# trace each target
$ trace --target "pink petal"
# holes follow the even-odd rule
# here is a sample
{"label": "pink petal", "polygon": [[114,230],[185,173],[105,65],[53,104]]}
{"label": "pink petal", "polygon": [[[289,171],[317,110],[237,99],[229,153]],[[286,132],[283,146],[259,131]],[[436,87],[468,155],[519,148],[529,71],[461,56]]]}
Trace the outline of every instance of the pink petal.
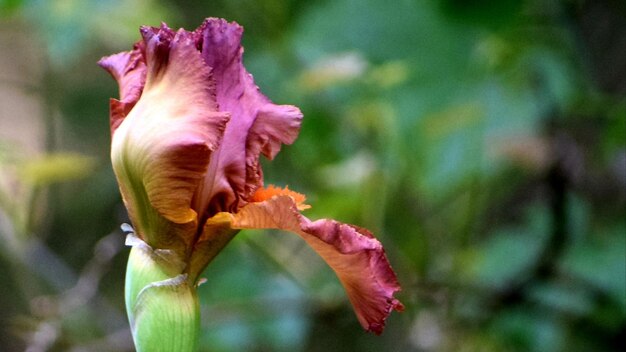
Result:
{"label": "pink petal", "polygon": [[386,319],[393,310],[403,311],[403,305],[392,295],[401,289],[395,274],[391,268],[381,244],[369,231],[358,227],[326,219],[313,222],[299,213],[293,199],[288,196],[276,196],[268,200],[257,203],[251,203],[241,208],[239,212],[231,215],[231,226],[236,229],[272,228],[290,231],[298,234],[320,255],[335,272],[345,288],[360,323],[367,330],[378,334],[382,333]]}
{"label": "pink petal", "polygon": [[103,58],[97,63],[102,67],[108,71],[114,78],[118,82],[120,94],[120,100],[114,99],[110,99],[110,119],[111,133],[113,134],[119,125],[140,98],[145,83],[146,69],[146,65],[139,46],[135,45],[134,50],[127,52],[123,52]]}
{"label": "pink petal", "polygon": [[223,19],[209,18],[195,32],[205,62],[211,67],[216,84],[217,101],[220,111],[227,111],[232,117],[225,131],[224,138],[216,157],[211,162],[202,194],[203,203],[198,208],[208,210],[209,215],[221,211],[236,211],[238,207],[243,206],[256,189],[262,185],[262,172],[259,162],[259,156],[262,152],[268,158],[273,158],[280,149],[281,144],[291,144],[297,136],[303,116],[297,107],[285,105],[275,105],[260,92],[253,79],[242,64],[243,49],[240,44],[243,29],[236,23],[228,23]]}

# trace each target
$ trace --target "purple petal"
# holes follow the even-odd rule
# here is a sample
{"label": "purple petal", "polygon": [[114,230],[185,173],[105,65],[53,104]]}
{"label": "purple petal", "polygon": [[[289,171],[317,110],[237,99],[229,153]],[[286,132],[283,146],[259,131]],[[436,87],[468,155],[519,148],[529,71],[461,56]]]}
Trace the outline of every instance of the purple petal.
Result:
{"label": "purple petal", "polygon": [[217,101],[220,111],[230,112],[231,119],[227,127],[219,150],[211,162],[202,194],[203,204],[199,205],[199,209],[207,209],[210,215],[220,211],[235,211],[246,203],[246,201],[263,182],[259,158],[260,153],[271,159],[279,152],[281,144],[292,144],[299,131],[302,115],[297,107],[285,105],[275,105],[260,92],[253,79],[242,64],[243,49],[240,44],[243,29],[236,23],[229,23],[221,19],[212,18],[207,20],[195,31],[204,60],[211,68],[216,84]]}

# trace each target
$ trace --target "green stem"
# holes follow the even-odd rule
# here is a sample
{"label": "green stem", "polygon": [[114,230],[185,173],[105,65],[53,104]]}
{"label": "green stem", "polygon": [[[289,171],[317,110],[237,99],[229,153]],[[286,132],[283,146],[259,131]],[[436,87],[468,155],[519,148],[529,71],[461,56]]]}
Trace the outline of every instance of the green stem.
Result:
{"label": "green stem", "polygon": [[183,274],[184,264],[173,252],[166,250],[153,249],[144,242],[130,234],[127,243],[132,246],[128,262],[125,291],[126,306],[134,342],[137,352],[191,352],[196,350],[200,327],[200,308],[195,286],[189,282],[187,274]]}

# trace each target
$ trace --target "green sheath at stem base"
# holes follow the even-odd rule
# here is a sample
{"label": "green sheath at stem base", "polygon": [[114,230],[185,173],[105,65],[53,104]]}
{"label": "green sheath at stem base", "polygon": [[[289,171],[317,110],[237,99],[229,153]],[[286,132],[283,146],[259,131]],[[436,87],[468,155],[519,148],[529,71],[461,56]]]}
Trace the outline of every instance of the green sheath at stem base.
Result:
{"label": "green sheath at stem base", "polygon": [[126,243],[132,246],[128,262],[125,287],[126,308],[136,349],[139,352],[191,352],[196,350],[200,327],[200,308],[195,286],[189,283],[187,275],[182,273],[184,265],[173,252],[166,250],[154,250],[144,242],[130,234]]}

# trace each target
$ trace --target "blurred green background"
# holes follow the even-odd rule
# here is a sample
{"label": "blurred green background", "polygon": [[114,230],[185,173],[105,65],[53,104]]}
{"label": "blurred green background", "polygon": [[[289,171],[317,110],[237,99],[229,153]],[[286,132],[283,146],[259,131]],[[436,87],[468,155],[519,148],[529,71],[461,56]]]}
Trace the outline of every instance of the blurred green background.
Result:
{"label": "blurred green background", "polygon": [[265,166],[266,182],[289,186],[310,196],[310,218],[330,217],[368,227],[380,238],[404,289],[399,295],[407,310],[390,315],[385,333],[378,337],[362,331],[334,274],[294,235],[262,231],[241,233],[203,274],[209,281],[199,289],[202,302],[202,351],[618,351],[626,349],[626,4],[619,0],[388,1],[382,0],[225,0],[203,1],[143,0],[0,0],[0,351],[133,351],[123,306],[123,278],[127,251],[119,225],[127,220],[109,162],[108,98],[118,96],[116,83],[95,62],[102,56],[128,49],[139,38],[138,27],[166,22],[173,28],[195,29],[205,17],[223,17],[244,25],[245,64],[264,93],[277,103],[298,105],[306,115],[298,141]]}

